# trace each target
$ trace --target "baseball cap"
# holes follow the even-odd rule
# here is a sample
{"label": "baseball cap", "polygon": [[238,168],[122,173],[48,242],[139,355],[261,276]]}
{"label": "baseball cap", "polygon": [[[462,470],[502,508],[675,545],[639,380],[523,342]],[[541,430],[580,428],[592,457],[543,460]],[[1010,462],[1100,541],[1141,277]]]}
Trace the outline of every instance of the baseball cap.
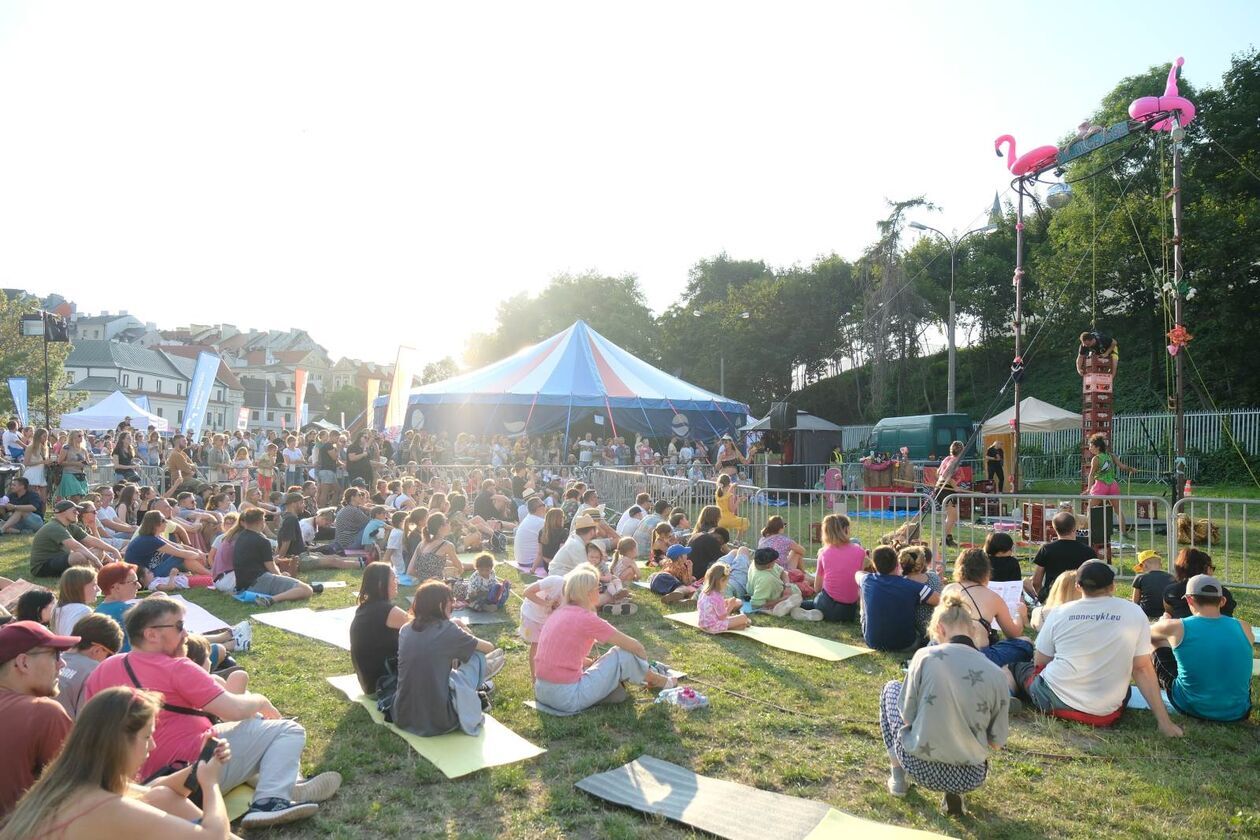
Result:
{"label": "baseball cap", "polygon": [[364,479],[360,477],[357,477],[351,481],[351,486],[360,487],[365,487],[366,483]]}
{"label": "baseball cap", "polygon": [[1115,578],[1115,572],[1110,566],[1100,560],[1088,560],[1077,569],[1077,581],[1084,588],[1095,590],[1103,589],[1111,585]]}
{"label": "baseball cap", "polygon": [[670,559],[676,559],[679,557],[690,555],[692,549],[688,546],[679,544],[675,544],[668,547],[666,551],[666,556]]}
{"label": "baseball cap", "polygon": [[0,665],[36,647],[49,647],[60,651],[69,649],[79,644],[80,638],[76,636],[63,636],[54,634],[43,625],[33,621],[16,621],[0,627]]}
{"label": "baseball cap", "polygon": [[1206,574],[1200,574],[1192,577],[1187,581],[1186,592],[1187,596],[1223,597],[1223,587],[1219,580],[1213,576]]}
{"label": "baseball cap", "polygon": [[77,511],[82,509],[79,505],[74,502],[67,499],[64,499],[56,503],[54,510],[55,513],[62,513],[72,509]]}
{"label": "baseball cap", "polygon": [[1134,567],[1135,571],[1143,571],[1146,563],[1153,558],[1158,558],[1162,563],[1162,555],[1156,550],[1149,549],[1138,552],[1137,561]]}
{"label": "baseball cap", "polygon": [[295,492],[290,492],[285,495],[283,499],[283,504],[286,505],[298,503],[299,504],[304,504],[306,498],[303,494]]}
{"label": "baseball cap", "polygon": [[573,530],[577,530],[595,527],[595,520],[589,515],[584,513],[575,517],[572,524]]}

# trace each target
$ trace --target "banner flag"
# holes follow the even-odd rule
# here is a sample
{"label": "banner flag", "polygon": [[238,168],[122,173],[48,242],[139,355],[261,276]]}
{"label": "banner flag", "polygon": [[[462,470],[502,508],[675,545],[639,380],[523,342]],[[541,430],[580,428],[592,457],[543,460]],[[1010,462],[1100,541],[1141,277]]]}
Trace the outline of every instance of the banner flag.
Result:
{"label": "banner flag", "polygon": [[8,383],[18,417],[23,427],[28,426],[28,379],[24,377],[9,377]]}
{"label": "banner flag", "polygon": [[375,423],[374,404],[379,394],[381,380],[373,378],[367,380],[366,385],[365,428],[371,429],[375,429]]}
{"label": "banner flag", "polygon": [[236,424],[236,428],[241,431],[245,431],[248,426],[250,411],[249,407],[241,407],[238,412],[238,416]]}
{"label": "banner flag", "polygon": [[133,401],[135,404],[146,412],[152,412],[148,395],[138,395]]}
{"label": "banner flag", "polygon": [[198,357],[196,366],[190,383],[182,430],[185,434],[195,438],[200,437],[220,362],[219,356],[202,351]]}
{"label": "banner flag", "polygon": [[390,441],[397,441],[401,436],[402,427],[405,421],[409,395],[414,377],[414,348],[399,346],[384,423],[385,435]]}
{"label": "banner flag", "polygon": [[294,393],[295,416],[296,420],[295,427],[299,429],[306,424],[307,420],[305,400],[305,396],[308,378],[308,371],[299,368],[295,370]]}

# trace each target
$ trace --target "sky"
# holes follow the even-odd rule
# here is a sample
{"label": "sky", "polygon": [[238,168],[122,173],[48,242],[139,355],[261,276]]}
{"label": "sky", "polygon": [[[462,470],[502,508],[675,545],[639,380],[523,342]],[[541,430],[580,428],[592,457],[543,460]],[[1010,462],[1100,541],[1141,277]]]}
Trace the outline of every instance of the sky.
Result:
{"label": "sky", "polygon": [[972,227],[1011,178],[992,150],[995,137],[1010,132],[1021,150],[1056,142],[1081,123],[1120,79],[1185,56],[1184,76],[1197,86],[1217,85],[1233,54],[1250,49],[1260,31],[1260,2],[1089,2],[663,3],[175,2],[0,2],[0,286],[64,294],[88,312],[125,310],[162,327],[225,322],[244,328],[305,328],[336,357],[391,361],[399,343],[417,348],[420,360],[462,356],[469,333],[493,329],[497,301],[521,291],[539,291],[559,272],[636,274],[649,306],[659,312],[676,299],[694,263],[720,253],[787,266],[833,252],[853,259],[873,237],[888,200],[923,195],[942,208],[921,220],[949,231]]}

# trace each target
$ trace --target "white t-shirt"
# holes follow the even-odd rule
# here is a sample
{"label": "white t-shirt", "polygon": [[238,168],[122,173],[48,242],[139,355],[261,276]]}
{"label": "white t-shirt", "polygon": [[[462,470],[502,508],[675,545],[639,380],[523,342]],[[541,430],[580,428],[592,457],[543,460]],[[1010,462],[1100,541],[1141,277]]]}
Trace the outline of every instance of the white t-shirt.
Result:
{"label": "white t-shirt", "polygon": [[582,440],[578,442],[579,450],[579,463],[591,463],[594,450],[597,444],[592,440]]}
{"label": "white t-shirt", "polygon": [[587,552],[585,544],[579,535],[571,534],[558,550],[549,565],[549,574],[564,575],[578,566],[587,561]]}
{"label": "white t-shirt", "polygon": [[1054,657],[1041,673],[1043,679],[1061,700],[1075,709],[1093,715],[1107,715],[1119,709],[1129,688],[1134,657],[1149,656],[1153,651],[1149,622],[1141,606],[1113,596],[1082,599],[1059,606],[1048,614],[1036,640],[1036,650],[1044,655]]}
{"label": "white t-shirt", "polygon": [[86,604],[72,603],[59,606],[55,608],[53,632],[59,635],[73,635],[72,631],[76,623],[83,617],[92,613],[94,609]]}
{"label": "white t-shirt", "polygon": [[0,441],[5,449],[5,455],[9,448],[16,448],[23,449],[24,447],[20,433],[6,429],[0,437]]}
{"label": "white t-shirt", "polygon": [[405,494],[400,493],[391,500],[389,504],[396,509],[403,509],[403,507],[406,503],[410,502],[414,504],[414,500]]}
{"label": "white t-shirt", "polygon": [[308,545],[314,543],[316,539],[316,528],[315,517],[308,517],[299,519],[299,525],[303,542]]}
{"label": "white t-shirt", "polygon": [[387,538],[386,551],[395,550],[401,551],[403,548],[403,540],[404,536],[402,528],[391,528]]}
{"label": "white t-shirt", "polygon": [[[539,581],[539,594],[543,599],[558,603],[562,597],[564,584],[564,578],[559,575],[550,574]],[[521,605],[521,619],[542,624],[553,611],[542,607],[527,598],[523,598]]]}
{"label": "white t-shirt", "polygon": [[516,529],[513,542],[514,560],[520,567],[531,567],[536,562],[540,549],[539,536],[545,522],[544,518],[535,514],[528,514],[521,520]]}
{"label": "white t-shirt", "polygon": [[619,537],[632,537],[637,529],[643,518],[642,516],[637,518],[627,515],[623,515],[618,521],[616,529]]}

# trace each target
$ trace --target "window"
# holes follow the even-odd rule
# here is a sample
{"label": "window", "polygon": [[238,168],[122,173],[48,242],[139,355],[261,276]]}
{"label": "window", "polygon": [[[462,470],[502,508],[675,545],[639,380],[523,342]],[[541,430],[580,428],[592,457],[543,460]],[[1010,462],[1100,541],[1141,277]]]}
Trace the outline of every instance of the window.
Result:
{"label": "window", "polygon": [[287,424],[287,423],[291,422],[291,415],[287,412],[283,414],[283,422]]}
{"label": "window", "polygon": [[936,430],[935,441],[935,445],[939,448],[944,448],[947,455],[949,446],[952,441],[950,430],[947,428]]}
{"label": "window", "polygon": [[160,406],[155,408],[155,412],[158,417],[164,417],[164,409]]}
{"label": "window", "polygon": [[215,401],[222,402],[223,400],[223,393],[222,389],[216,389],[215,394]]}
{"label": "window", "polygon": [[177,410],[177,425],[182,425],[184,417],[184,413],[182,409]]}
{"label": "window", "polygon": [[156,380],[155,393],[161,393],[162,387],[162,383],[160,379]]}
{"label": "window", "polygon": [[182,396],[183,386],[182,382],[176,382],[176,396]]}
{"label": "window", "polygon": [[142,376],[138,376],[137,379],[137,386],[136,386],[138,390],[143,390],[144,385],[144,381]]}
{"label": "window", "polygon": [[122,376],[122,387],[130,387],[130,375],[125,373]]}
{"label": "window", "polygon": [[267,412],[267,416],[266,418],[268,422],[273,422],[274,420],[274,412],[269,411]]}
{"label": "window", "polygon": [[252,410],[251,415],[251,420],[258,421],[260,418],[260,412],[257,410]]}

